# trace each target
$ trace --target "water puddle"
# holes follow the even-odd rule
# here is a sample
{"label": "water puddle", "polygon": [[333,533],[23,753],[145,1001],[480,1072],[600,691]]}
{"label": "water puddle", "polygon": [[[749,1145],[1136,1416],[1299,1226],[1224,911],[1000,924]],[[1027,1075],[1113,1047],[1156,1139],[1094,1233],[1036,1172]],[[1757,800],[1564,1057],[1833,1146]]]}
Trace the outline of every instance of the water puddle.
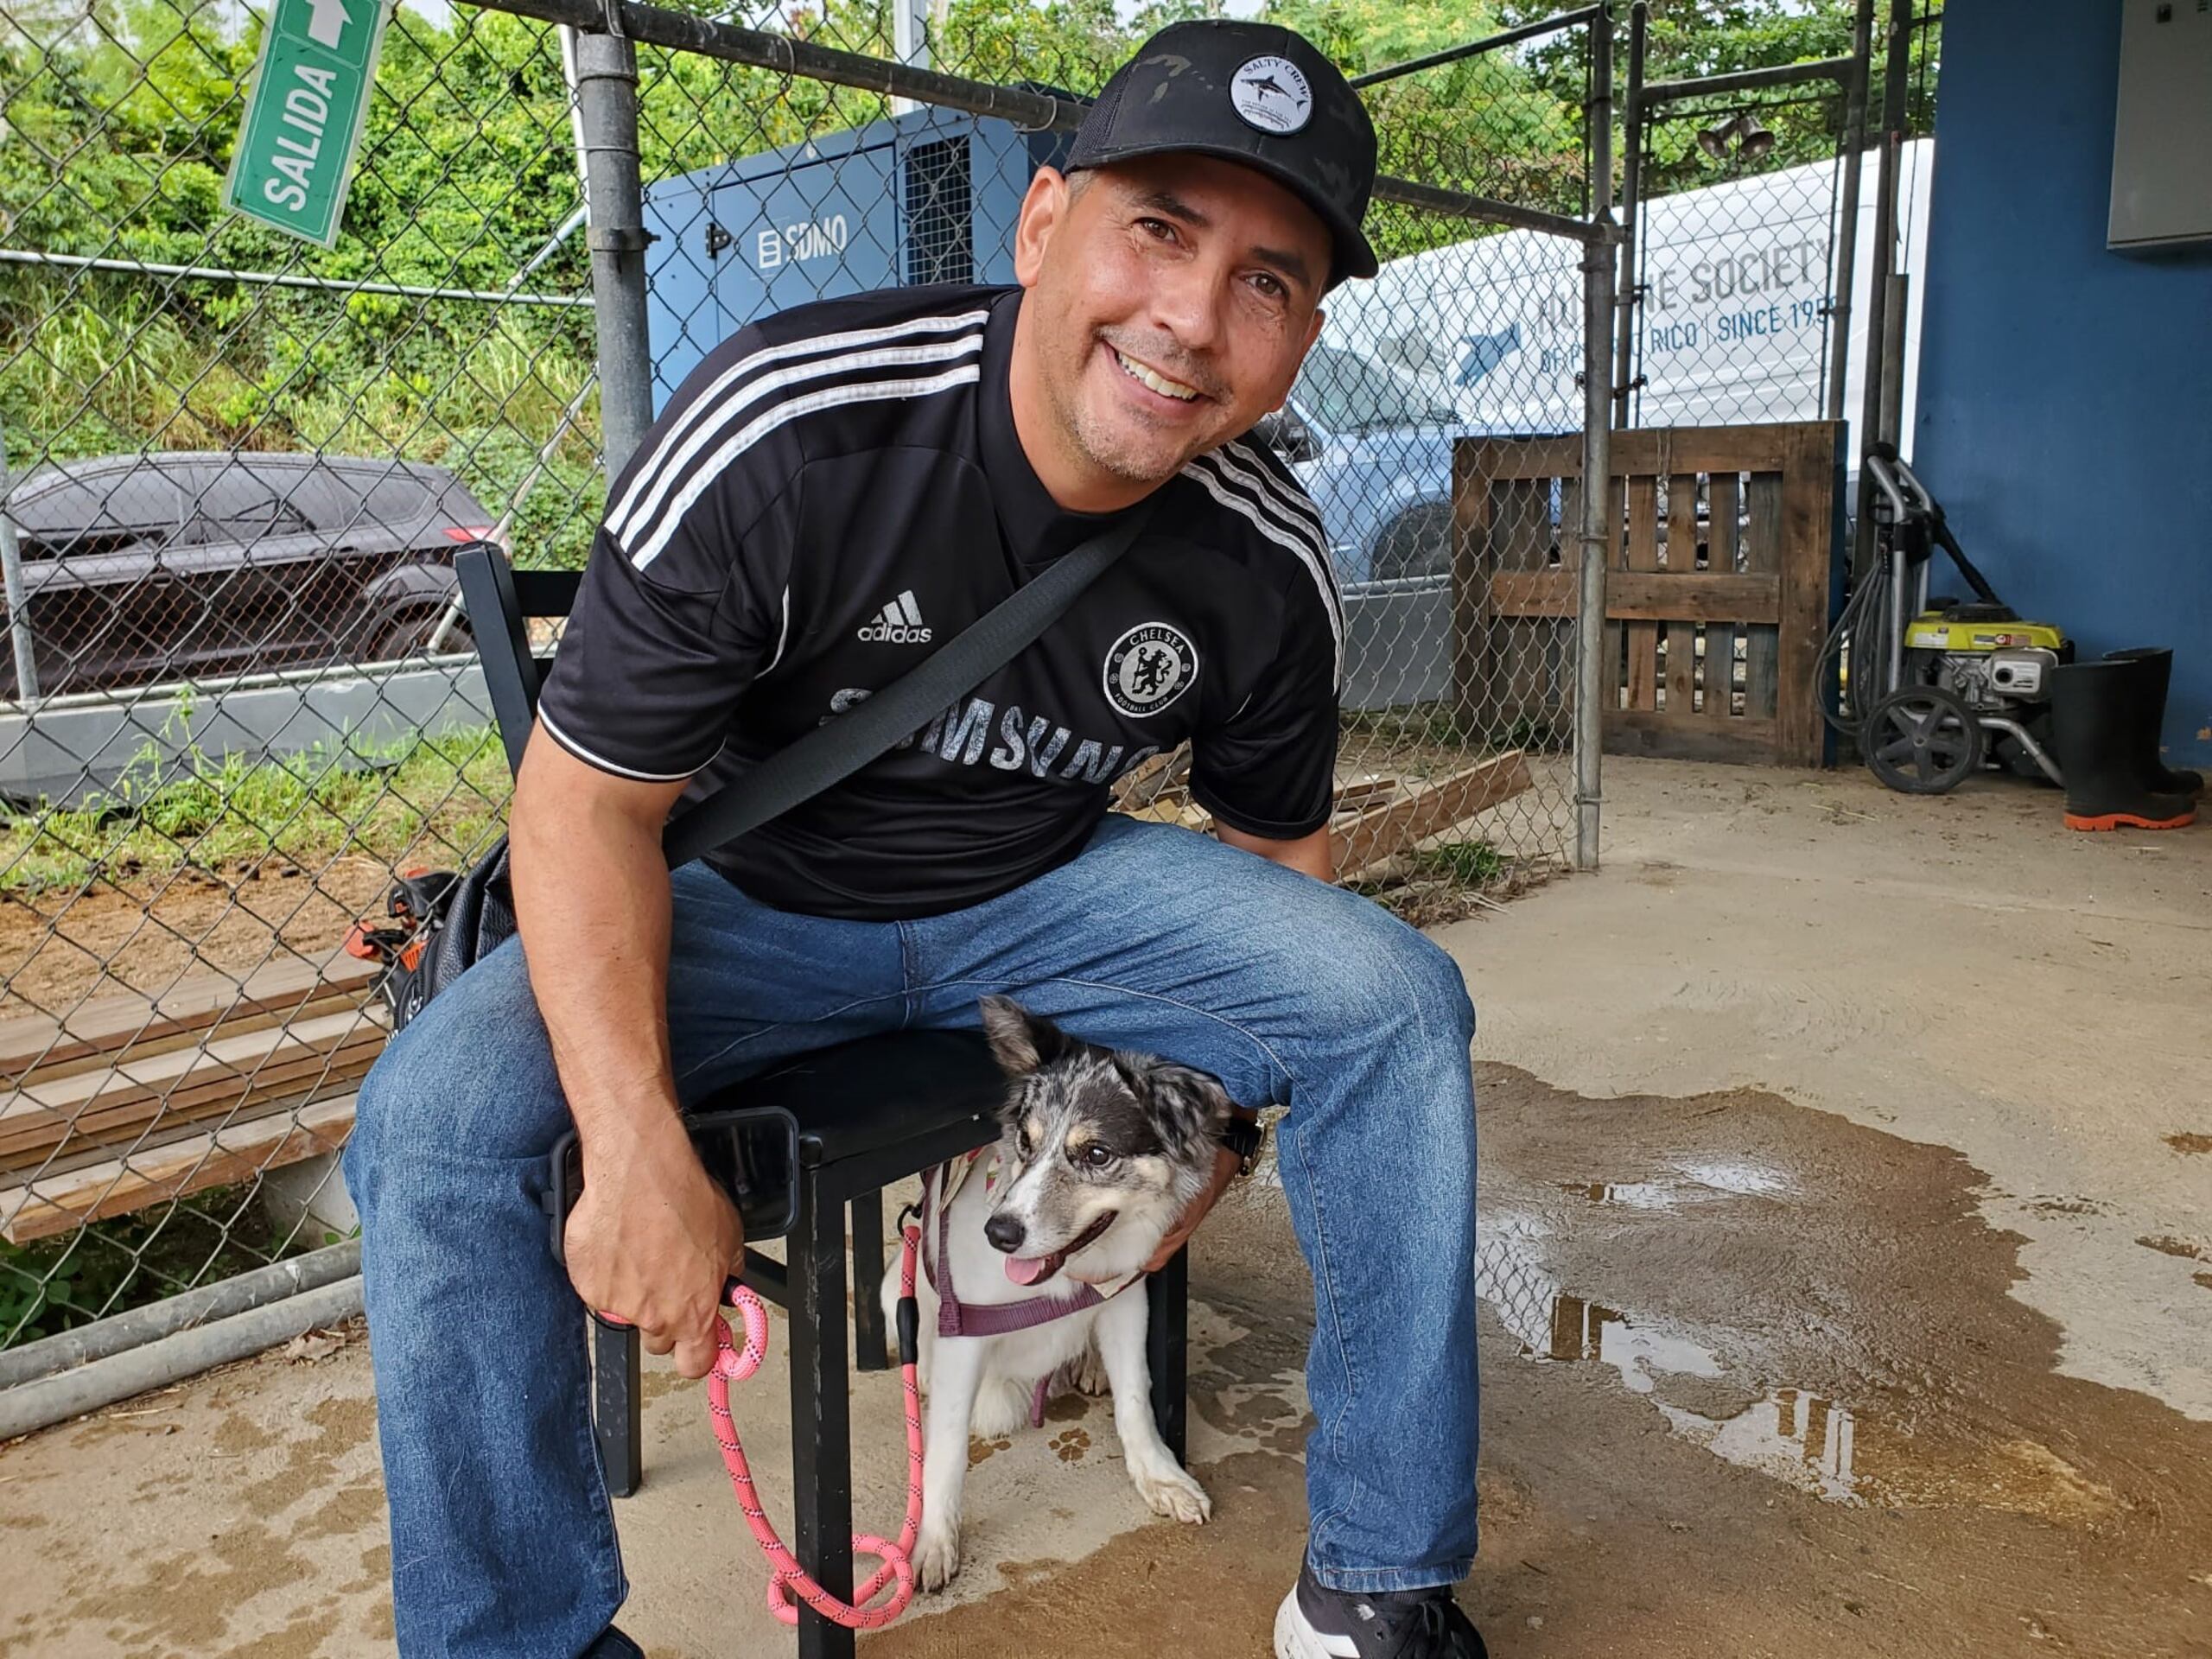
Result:
{"label": "water puddle", "polygon": [[[2042,1442],[1994,1424],[1974,1427],[1929,1419],[1886,1397],[1874,1412],[1800,1385],[1769,1382],[1664,1319],[1601,1303],[1570,1290],[1548,1264],[1561,1235],[1555,1217],[1540,1212],[1486,1217],[1478,1253],[1477,1288],[1534,1363],[1601,1363],[1661,1413],[1673,1433],[1720,1458],[1828,1502],[1900,1507],[1973,1506],[2079,1522],[2109,1511],[2116,1499]],[[1649,1183],[1601,1185],[1565,1184],[1567,1192],[1589,1202],[1649,1209]],[[1762,1196],[1773,1190],[1755,1166],[1686,1165]],[[1725,1337],[1737,1347],[1758,1345],[1741,1332]],[[1699,1179],[1704,1191],[1718,1192],[1717,1180]]]}
{"label": "water puddle", "polygon": [[[1759,1393],[1735,1385],[1718,1353],[1679,1330],[1567,1292],[1543,1267],[1540,1247],[1548,1228],[1531,1217],[1506,1217],[1486,1228],[1478,1260],[1477,1288],[1520,1342],[1522,1356],[1540,1363],[1599,1363],[1614,1370],[1630,1392],[1651,1398],[1673,1431],[1732,1464],[1758,1471],[1831,1502],[1857,1502],[1858,1413],[1808,1390],[1784,1386]],[[1640,1202],[1654,1183],[1592,1188],[1570,1185],[1567,1190],[1592,1202],[1664,1208]]]}
{"label": "water puddle", "polygon": [[1736,1415],[1717,1423],[1695,1411],[1659,1402],[1659,1408],[1674,1430],[1732,1464],[1772,1476],[1833,1502],[1850,1502],[1859,1497],[1855,1459],[1859,1421],[1853,1411],[1809,1392],[1787,1388],[1771,1391]]}
{"label": "water puddle", "polygon": [[1742,1197],[1781,1198],[1795,1194],[1797,1185],[1788,1174],[1774,1168],[1745,1161],[1722,1160],[1679,1163],[1670,1177],[1629,1182],[1562,1182],[1560,1189],[1573,1198],[1594,1205],[1637,1210],[1670,1211],[1692,1204]]}

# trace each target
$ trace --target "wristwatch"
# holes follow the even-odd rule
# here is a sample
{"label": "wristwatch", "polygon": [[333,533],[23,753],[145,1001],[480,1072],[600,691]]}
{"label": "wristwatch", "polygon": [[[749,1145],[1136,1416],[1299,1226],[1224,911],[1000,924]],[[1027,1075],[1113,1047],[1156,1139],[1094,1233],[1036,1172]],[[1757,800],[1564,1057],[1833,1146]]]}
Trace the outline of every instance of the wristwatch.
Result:
{"label": "wristwatch", "polygon": [[1259,1117],[1232,1113],[1218,1136],[1220,1144],[1236,1154],[1240,1160],[1239,1179],[1249,1176],[1255,1166],[1264,1141],[1264,1130]]}

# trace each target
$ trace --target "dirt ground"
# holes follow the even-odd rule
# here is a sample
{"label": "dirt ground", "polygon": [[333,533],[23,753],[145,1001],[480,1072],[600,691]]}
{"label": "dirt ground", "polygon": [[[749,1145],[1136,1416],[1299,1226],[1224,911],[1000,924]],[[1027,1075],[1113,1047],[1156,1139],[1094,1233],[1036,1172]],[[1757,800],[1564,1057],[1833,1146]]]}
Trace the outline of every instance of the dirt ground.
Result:
{"label": "dirt ground", "polygon": [[[2162,837],[2067,835],[2049,794],[1993,785],[1931,802],[1891,797],[1860,779],[1616,761],[1607,767],[1607,866],[1444,931],[1481,1008],[1484,1548],[1463,1598],[1499,1656],[2212,1656],[2212,825]],[[391,1624],[366,1352],[357,1332],[198,1381],[0,1452],[1,1656],[337,1656],[389,1650]],[[1302,1538],[1304,1274],[1275,1195],[1255,1182],[1200,1234],[1194,1266],[1192,1464],[1217,1503],[1204,1529],[1153,1521],[1127,1485],[1104,1403],[1059,1401],[1044,1430],[971,1448],[968,1567],[957,1584],[861,1648],[874,1656],[1259,1655]],[[619,1508],[634,1592],[622,1622],[656,1659],[790,1650],[758,1609],[762,1571],[726,1490],[697,1390],[660,1372],[650,1379],[646,1489]],[[867,1525],[892,1520],[901,1485],[895,1379],[856,1384],[857,1507]],[[778,1389],[738,1402],[756,1466],[778,1467],[786,1446]]]}
{"label": "dirt ground", "polygon": [[382,861],[347,855],[312,870],[279,861],[239,865],[220,875],[187,868],[129,888],[102,882],[81,891],[0,893],[0,1019],[38,1012],[65,1016],[89,999],[164,994],[181,979],[219,972],[240,978],[290,952],[317,961],[335,950],[355,920],[378,913],[392,876]]}

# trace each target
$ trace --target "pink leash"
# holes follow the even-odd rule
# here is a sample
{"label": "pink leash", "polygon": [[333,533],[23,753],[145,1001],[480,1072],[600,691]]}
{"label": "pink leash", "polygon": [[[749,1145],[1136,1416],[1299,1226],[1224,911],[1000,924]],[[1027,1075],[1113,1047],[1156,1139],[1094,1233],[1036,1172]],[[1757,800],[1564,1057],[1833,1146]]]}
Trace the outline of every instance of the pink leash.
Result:
{"label": "pink leash", "polygon": [[[728,1301],[742,1319],[746,1339],[741,1351],[733,1341],[728,1321],[718,1320],[718,1355],[706,1382],[713,1425],[740,1506],[772,1570],[766,1596],[770,1612],[786,1626],[798,1624],[797,1596],[828,1621],[854,1630],[880,1628],[896,1619],[912,1600],[914,1588],[912,1559],[923,1515],[923,1440],[913,1326],[917,1255],[920,1243],[919,1226],[902,1224],[900,1349],[909,1459],[909,1478],[905,1522],[896,1545],[870,1535],[854,1534],[854,1553],[881,1562],[849,1605],[832,1595],[806,1574],[777,1535],[763,1510],[728,1407],[728,1382],[753,1376],[766,1356],[767,1325],[766,1310],[757,1294],[740,1284],[729,1288]],[[887,1600],[872,1608],[866,1604],[895,1578],[897,1586]]]}

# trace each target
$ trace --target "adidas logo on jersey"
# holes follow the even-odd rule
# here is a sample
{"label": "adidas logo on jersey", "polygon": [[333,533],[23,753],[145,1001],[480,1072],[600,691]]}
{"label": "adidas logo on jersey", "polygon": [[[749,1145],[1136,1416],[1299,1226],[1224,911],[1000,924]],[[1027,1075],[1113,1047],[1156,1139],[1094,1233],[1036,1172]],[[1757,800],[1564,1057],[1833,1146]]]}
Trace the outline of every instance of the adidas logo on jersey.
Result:
{"label": "adidas logo on jersey", "polygon": [[856,631],[856,639],[865,642],[902,644],[926,644],[932,639],[932,631],[924,622],[912,591],[907,590],[883,608],[874,619]]}

